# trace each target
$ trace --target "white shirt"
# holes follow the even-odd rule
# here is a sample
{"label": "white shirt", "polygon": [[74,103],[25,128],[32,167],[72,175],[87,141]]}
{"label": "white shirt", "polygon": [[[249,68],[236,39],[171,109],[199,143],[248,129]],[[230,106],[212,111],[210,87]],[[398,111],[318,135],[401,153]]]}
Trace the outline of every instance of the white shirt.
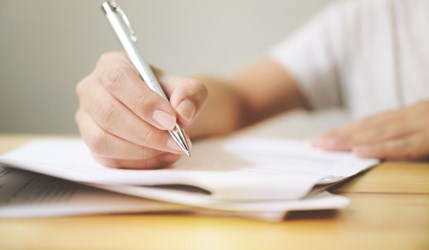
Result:
{"label": "white shirt", "polygon": [[429,0],[357,0],[340,3],[327,9],[283,42],[273,48],[271,55],[296,79],[302,92],[313,108],[324,108],[334,106],[341,106],[349,109],[353,117],[361,117],[386,110],[413,104],[420,100],[429,99]]}

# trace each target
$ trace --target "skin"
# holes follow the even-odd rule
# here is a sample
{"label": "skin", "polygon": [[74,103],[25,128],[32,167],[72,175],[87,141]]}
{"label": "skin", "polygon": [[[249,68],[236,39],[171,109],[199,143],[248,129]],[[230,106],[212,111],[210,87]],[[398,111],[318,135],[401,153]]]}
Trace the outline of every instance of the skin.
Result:
{"label": "skin", "polygon": [[[97,161],[104,165],[116,168],[145,169],[160,168],[170,165],[179,159],[182,153],[167,132],[177,121],[184,127],[192,139],[209,136],[226,134],[243,127],[281,112],[297,108],[308,108],[304,98],[292,76],[282,66],[270,59],[263,59],[227,79],[222,79],[204,76],[192,78],[173,76],[154,68],[154,70],[170,101],[165,100],[149,89],[138,75],[124,54],[119,52],[112,52],[102,55],[91,73],[77,84],[76,90],[80,104],[76,114],[76,120],[82,136]],[[429,156],[429,102],[422,102],[413,106],[371,117],[330,132],[311,141],[314,146],[326,150],[352,151],[357,155],[363,157],[374,157],[384,159],[416,159]]]}
{"label": "skin", "polygon": [[414,160],[428,158],[429,154],[429,101],[422,101],[414,105],[378,114],[331,131],[320,137],[312,139],[312,144],[316,147],[326,150],[337,151],[352,151],[355,155],[365,158],[376,158],[384,160]]}

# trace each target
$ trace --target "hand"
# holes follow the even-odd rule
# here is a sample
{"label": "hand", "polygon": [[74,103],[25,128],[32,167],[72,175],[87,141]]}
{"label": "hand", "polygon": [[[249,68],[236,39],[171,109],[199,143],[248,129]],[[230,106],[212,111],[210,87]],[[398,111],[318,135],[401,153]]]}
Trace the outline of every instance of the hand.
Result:
{"label": "hand", "polygon": [[423,101],[411,106],[373,116],[332,131],[321,137],[312,140],[312,145],[325,150],[342,151],[352,151],[355,155],[365,158],[377,158],[385,160],[415,160],[429,157],[429,101]]}
{"label": "hand", "polygon": [[94,157],[102,164],[117,168],[157,168],[169,165],[178,160],[182,152],[170,136],[167,130],[173,128],[177,121],[185,127],[191,124],[202,108],[207,98],[207,91],[204,85],[195,80],[171,76],[164,74],[158,70],[154,70],[166,94],[170,98],[170,103],[149,89],[134,69],[124,54],[117,52],[111,52],[101,56],[93,72],[77,84],[76,90],[80,105],[76,113],[76,120],[83,139],[89,147]]}

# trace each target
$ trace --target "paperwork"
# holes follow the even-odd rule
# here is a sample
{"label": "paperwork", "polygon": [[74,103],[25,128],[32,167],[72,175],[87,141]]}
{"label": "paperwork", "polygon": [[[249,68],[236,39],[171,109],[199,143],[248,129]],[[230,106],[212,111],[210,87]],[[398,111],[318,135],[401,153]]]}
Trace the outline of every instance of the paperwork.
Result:
{"label": "paperwork", "polygon": [[[281,140],[241,136],[199,142],[194,146],[192,158],[183,158],[169,169],[155,170],[128,170],[107,168],[95,162],[84,144],[81,140],[44,140],[34,141],[6,154],[0,156],[0,162],[7,166],[31,171],[115,192],[167,202],[164,210],[196,210],[182,206],[172,206],[171,203],[207,209],[207,211],[235,214],[252,217],[270,219],[279,219],[289,210],[332,209],[345,207],[349,202],[346,198],[329,194],[321,191],[326,187],[351,176],[376,164],[377,160],[365,160],[356,158],[348,153],[327,153],[311,148],[305,141]],[[0,204],[0,216],[3,215],[4,204]],[[141,204],[141,211],[152,210],[146,208]],[[90,189],[92,193],[97,189]],[[0,193],[2,199],[5,194]]]}
{"label": "paperwork", "polygon": [[111,192],[48,176],[26,171],[10,168],[0,167],[0,217],[22,217],[45,216],[75,215],[84,214],[103,213],[128,212],[134,212],[186,211],[189,209],[179,205],[138,198]]}

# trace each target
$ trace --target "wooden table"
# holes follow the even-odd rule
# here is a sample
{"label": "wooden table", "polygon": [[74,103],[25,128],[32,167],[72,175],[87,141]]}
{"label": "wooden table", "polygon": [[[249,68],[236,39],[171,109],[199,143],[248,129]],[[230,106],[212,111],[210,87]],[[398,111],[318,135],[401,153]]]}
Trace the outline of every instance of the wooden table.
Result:
{"label": "wooden table", "polygon": [[[0,249],[187,249],[304,249],[429,249],[429,162],[399,162],[397,163],[384,163],[344,184],[333,189],[333,191],[351,198],[351,206],[340,211],[292,212],[281,224],[234,218],[206,217],[178,214],[135,214],[25,219],[0,219]],[[38,136],[11,135],[0,135],[0,154]]]}

